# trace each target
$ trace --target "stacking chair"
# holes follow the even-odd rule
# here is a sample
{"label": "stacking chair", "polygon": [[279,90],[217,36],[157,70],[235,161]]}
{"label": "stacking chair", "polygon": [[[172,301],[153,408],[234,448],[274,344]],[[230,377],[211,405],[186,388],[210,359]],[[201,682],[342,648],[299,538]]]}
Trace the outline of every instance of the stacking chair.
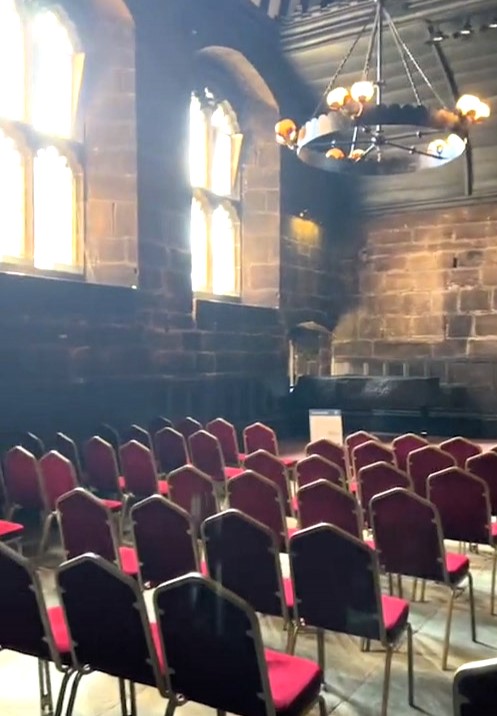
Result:
{"label": "stacking chair", "polygon": [[248,469],[228,482],[227,487],[228,504],[232,508],[239,510],[270,529],[275,536],[279,548],[283,551],[288,551],[288,533],[292,533],[296,530],[291,528],[287,531],[283,503],[283,498],[279,487],[272,481]]}
{"label": "stacking chair", "polygon": [[379,442],[377,436],[365,431],[361,430],[348,435],[345,439],[345,447],[346,447],[348,463],[350,468],[351,476],[353,478],[353,461],[352,457],[353,451],[356,447],[364,443],[373,441]]}
{"label": "stacking chair", "polygon": [[458,668],[453,679],[453,716],[490,716],[496,712],[497,674],[497,659],[493,658],[467,663]]}
{"label": "stacking chair", "polygon": [[36,435],[30,432],[26,432],[21,434],[18,444],[33,455],[38,460],[42,457],[45,452],[45,447],[43,441]]}
{"label": "stacking chair", "polygon": [[0,541],[18,550],[20,549],[20,542],[24,531],[24,527],[22,524],[0,519]]}
{"label": "stacking chair", "polygon": [[134,543],[138,557],[142,586],[154,587],[163,582],[192,571],[199,571],[199,560],[194,525],[188,513],[180,507],[159,495],[153,495],[134,505],[131,510],[131,517]]}
{"label": "stacking chair", "polygon": [[388,462],[377,462],[360,469],[357,475],[358,489],[359,498],[361,503],[366,521],[370,524],[369,506],[372,498],[377,494],[398,487],[412,490],[412,483],[407,474]]}
{"label": "stacking chair", "polygon": [[118,465],[118,469],[120,470],[119,457],[119,449],[121,442],[121,438],[118,431],[112,426],[106,423],[103,423],[98,426],[94,432],[94,435],[99,437],[103,440],[111,445],[114,451]]}
{"label": "stacking chair", "polygon": [[49,537],[51,525],[57,514],[56,509],[57,500],[63,495],[75,489],[78,485],[75,472],[72,463],[66,458],[56,451],[52,450],[44,455],[39,462],[39,470],[46,511],[44,523],[39,548],[39,556],[43,555]]}
{"label": "stacking chair", "polygon": [[492,515],[497,515],[497,452],[489,451],[469,458],[466,462],[465,469],[483,480],[488,486],[491,509]]}
{"label": "stacking chair", "polygon": [[[70,656],[70,639],[62,609],[58,607],[46,608],[38,575],[30,562],[19,554],[0,542],[0,641],[1,649],[10,650],[37,658],[38,664],[40,703],[41,716],[54,713],[50,673],[50,663],[55,664],[56,668],[64,674],[57,704],[57,715],[61,714],[67,685],[74,672]],[[27,678],[24,672],[21,677]]]}
{"label": "stacking chair", "polygon": [[203,429],[203,425],[195,419],[189,416],[188,416],[174,424],[174,427],[176,431],[183,435],[185,441],[188,445],[188,440],[190,436],[199,431]]}
{"label": "stacking chair", "polygon": [[301,622],[318,629],[318,659],[321,670],[325,671],[324,629],[360,637],[367,640],[378,640],[386,650],[386,654],[381,715],[387,715],[391,662],[394,648],[407,632],[409,704],[414,705],[413,683],[412,632],[409,622],[409,603],[403,599],[382,595],[380,590],[378,561],[375,551],[370,549],[360,540],[335,526],[320,524],[303,530],[293,535],[290,540],[290,563],[295,592],[295,612],[297,628],[294,637],[293,648],[297,638]]}
{"label": "stacking chair", "polygon": [[83,448],[84,459],[86,468],[86,484],[90,490],[100,497],[116,498],[118,500],[122,501],[125,484],[124,478],[119,474],[118,460],[114,447],[108,442],[98,436],[94,436],[87,441]]}
{"label": "stacking chair", "polygon": [[193,465],[203,472],[211,477],[214,482],[223,484],[226,480],[231,478],[242,472],[242,468],[238,467],[226,467],[224,461],[219,441],[215,436],[202,429],[188,438],[189,451]]}
{"label": "stacking chair", "polygon": [[98,498],[81,488],[77,488],[62,496],[57,502],[57,512],[64,550],[67,560],[88,552],[95,553],[122,569],[124,573],[134,577],[138,575],[138,562],[135,549],[125,546],[118,546],[118,542],[110,511]]}
{"label": "stacking chair", "polygon": [[189,463],[186,441],[182,434],[172,428],[166,427],[158,431],[155,435],[154,440],[155,454],[160,472],[166,475],[175,470]]}
{"label": "stacking chair", "polygon": [[460,436],[457,436],[440,443],[439,448],[448,454],[452,455],[458,467],[464,470],[468,459],[483,452],[478,444]]}
{"label": "stacking chair", "polygon": [[40,473],[37,460],[34,455],[21,446],[16,446],[8,451],[4,457],[4,484],[8,507],[6,517],[9,522],[18,509],[26,509],[38,511],[44,518],[46,507],[42,489]]}
{"label": "stacking chair", "polygon": [[330,440],[323,438],[306,444],[305,452],[307,456],[314,455],[318,455],[339,467],[345,476],[348,474],[347,459],[345,450],[343,446]]}
{"label": "stacking chair", "polygon": [[363,532],[363,521],[360,507],[354,495],[340,487],[326,480],[319,480],[299,488],[297,495],[299,522],[301,529],[307,528],[320,523],[325,523],[334,525],[357,538],[362,540]]}
{"label": "stacking chair", "polygon": [[[264,450],[272,454],[277,457],[279,456],[279,449],[278,440],[275,431],[268,426],[260,422],[256,422],[244,428],[243,432],[244,448],[247,455],[255,452],[259,450]],[[291,468],[296,462],[296,458],[288,457],[279,457],[285,466]]]}
{"label": "stacking chair", "polygon": [[202,525],[202,537],[209,576],[244,600],[257,612],[283,618],[290,638],[292,632],[291,621],[294,603],[291,579],[282,577],[278,546],[274,533],[265,526],[238,510],[229,509],[206,520]]}
{"label": "stacking chair", "polygon": [[71,438],[62,432],[58,432],[55,437],[54,444],[54,449],[71,462],[75,472],[76,478],[79,484],[83,484],[84,483],[82,466],[77,445]]}
{"label": "stacking chair", "polygon": [[278,487],[281,493],[283,499],[286,516],[294,516],[289,479],[287,468],[282,460],[273,454],[263,449],[260,449],[255,452],[247,455],[244,462],[245,469],[252,471],[274,482]]}
{"label": "stacking chair", "polygon": [[124,433],[124,442],[136,441],[137,442],[145,447],[150,450],[153,450],[152,441],[150,434],[147,430],[140,426],[136,424],[132,424]]}
{"label": "stacking chair", "polygon": [[372,499],[370,508],[374,538],[381,564],[388,573],[404,575],[440,583],[448,589],[450,594],[442,656],[442,668],[446,670],[448,655],[451,623],[454,599],[464,580],[468,581],[470,607],[472,640],[476,642],[476,632],[472,576],[468,556],[449,552],[444,549],[442,528],[438,511],[435,506],[425,499],[414,493],[401,488],[395,488],[378,495]]}
{"label": "stacking chair", "polygon": [[233,713],[243,716],[303,716],[320,700],[319,692],[322,675],[318,666],[311,661],[264,649],[259,624],[254,611],[242,600],[218,584],[199,575],[187,575],[158,587],[154,595],[155,613],[169,669],[172,691],[187,699],[216,709],[218,714]]}
{"label": "stacking chair", "polygon": [[206,430],[217,438],[219,442],[223,456],[226,465],[230,466],[239,467],[241,462],[245,459],[246,455],[240,452],[235,427],[230,423],[222,418],[217,418],[207,423]]}
{"label": "stacking chair", "polygon": [[355,447],[352,452],[352,462],[354,474],[357,480],[358,474],[361,469],[377,462],[386,462],[396,467],[396,462],[395,453],[388,447],[377,441],[368,441]]}
{"label": "stacking chair", "polygon": [[[83,676],[94,671],[105,673],[118,679],[121,709],[121,714],[137,715],[135,683],[156,687],[163,697],[170,696],[168,673],[157,629],[148,621],[145,603],[137,583],[101,557],[91,554],[78,557],[62,564],[56,572],[57,587],[68,625],[71,654],[73,663],[78,672],[72,686],[66,715],[72,715],[80,681]],[[174,712],[172,707],[167,713]]]}
{"label": "stacking chair", "polygon": [[186,465],[171,472],[168,477],[170,499],[187,513],[192,519],[196,535],[199,534],[200,526],[203,521],[219,511],[219,506],[214,483],[210,477],[191,465]]}
{"label": "stacking chair", "polygon": [[428,499],[438,510],[441,522],[444,539],[452,540],[474,544],[488,544],[494,549],[491,587],[491,614],[495,614],[495,593],[497,558],[497,523],[492,523],[489,494],[488,487],[484,481],[468,472],[453,467],[433,474],[428,478]]}
{"label": "stacking chair", "polygon": [[320,479],[324,479],[336,485],[345,489],[347,488],[346,473],[344,473],[341,467],[336,464],[317,454],[312,454],[296,462],[295,470],[296,479],[298,488]]}
{"label": "stacking chair", "polygon": [[168,486],[167,482],[158,479],[153,455],[150,449],[135,440],[131,440],[120,447],[120,455],[126,491],[130,499],[137,500],[143,499],[157,493],[164,495],[168,495]]}
{"label": "stacking chair", "polygon": [[163,416],[159,415],[151,419],[148,425],[148,431],[153,440],[153,437],[161,430],[165,428],[172,428],[173,424],[171,420]]}
{"label": "stacking chair", "polygon": [[398,468],[404,471],[407,471],[407,460],[409,453],[416,449],[429,445],[429,441],[422,437],[413,433],[406,433],[395,438],[392,443],[392,448],[395,454]]}
{"label": "stacking chair", "polygon": [[426,497],[426,482],[430,474],[456,465],[454,458],[433,445],[429,445],[418,449],[409,453],[407,463],[407,471],[412,482],[414,491],[421,497]]}

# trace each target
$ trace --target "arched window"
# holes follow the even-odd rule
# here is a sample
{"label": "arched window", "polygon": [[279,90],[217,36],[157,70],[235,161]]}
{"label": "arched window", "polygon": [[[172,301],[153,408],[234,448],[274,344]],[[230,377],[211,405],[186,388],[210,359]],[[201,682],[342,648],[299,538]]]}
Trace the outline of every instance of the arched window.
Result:
{"label": "arched window", "polygon": [[81,201],[82,172],[76,159],[79,150],[75,129],[75,119],[81,79],[82,57],[69,26],[57,10],[34,9],[26,0],[0,0],[0,269],[19,268],[41,272],[82,272],[80,243],[82,228],[78,220],[78,205]]}
{"label": "arched window", "polygon": [[194,194],[191,216],[190,241],[192,256],[192,288],[194,292],[210,295],[231,297],[240,295],[239,266],[239,208],[237,167],[242,137],[238,129],[236,117],[228,102],[216,100],[207,88],[201,95],[192,95],[190,107],[190,138],[189,149],[190,179]]}

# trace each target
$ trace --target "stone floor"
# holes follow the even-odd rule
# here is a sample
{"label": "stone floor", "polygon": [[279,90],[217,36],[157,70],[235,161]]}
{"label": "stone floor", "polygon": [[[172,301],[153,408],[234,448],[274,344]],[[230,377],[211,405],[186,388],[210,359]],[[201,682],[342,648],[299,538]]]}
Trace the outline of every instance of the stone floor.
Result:
{"label": "stone floor", "polygon": [[[497,649],[497,617],[491,617],[489,611],[491,552],[482,548],[479,554],[470,554],[475,582],[475,596],[477,608],[477,643],[471,642],[468,599],[466,590],[455,602],[449,659],[449,671],[443,672],[440,666],[442,642],[445,622],[446,590],[438,585],[427,586],[425,603],[411,603],[411,621],[414,629],[416,710],[407,705],[407,688],[405,643],[393,659],[389,714],[396,716],[419,712],[436,716],[451,714],[451,682],[455,668],[467,661],[493,657]],[[372,716],[380,713],[381,692],[384,658],[378,644],[368,653],[362,653],[355,638],[329,633],[326,638],[326,679],[329,689],[326,695],[329,712],[341,716]],[[36,660],[7,652],[0,652],[0,716],[35,716],[39,713]],[[117,682],[109,677],[97,673],[83,679],[75,709],[75,716],[120,716]],[[165,713],[166,703],[152,688],[138,687],[138,712],[144,716],[158,716]],[[281,650],[285,642],[281,621],[274,618],[260,617],[265,644]],[[311,632],[299,635],[296,654],[316,659],[316,638]],[[53,570],[44,565],[40,570],[44,589],[49,605],[55,602]],[[179,709],[182,716],[206,716],[213,712],[204,707],[190,703]],[[60,681],[59,675],[53,670],[53,684],[56,689]],[[403,589],[410,595],[411,583],[406,578]],[[50,562],[58,561],[57,551],[51,551]],[[287,564],[283,563],[283,570],[287,572]],[[457,545],[447,545],[457,550]]]}

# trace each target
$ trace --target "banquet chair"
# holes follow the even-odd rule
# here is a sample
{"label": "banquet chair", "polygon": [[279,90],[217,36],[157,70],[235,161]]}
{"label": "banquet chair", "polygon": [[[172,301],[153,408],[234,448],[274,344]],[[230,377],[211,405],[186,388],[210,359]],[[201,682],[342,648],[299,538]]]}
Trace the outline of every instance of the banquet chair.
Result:
{"label": "banquet chair", "polygon": [[422,497],[426,497],[427,481],[430,474],[456,465],[454,458],[437,447],[433,445],[428,445],[417,449],[409,453],[407,461],[407,472],[412,482],[413,488],[415,493]]}
{"label": "banquet chair", "polygon": [[[31,562],[0,541],[0,649],[13,651],[18,653],[37,658],[41,716],[54,713],[54,707],[49,664],[53,663],[63,676],[55,711],[56,716],[62,716],[65,695],[68,684],[74,673],[70,656],[70,640],[63,612],[60,606],[47,608],[44,599],[39,577]],[[26,679],[26,674],[23,670],[22,679]]]}
{"label": "banquet chair", "polygon": [[490,716],[496,713],[497,701],[497,659],[492,658],[466,663],[459,667],[454,675],[452,692],[453,696],[453,716]]}
{"label": "banquet chair", "polygon": [[154,438],[155,455],[158,463],[158,467],[161,473],[166,475],[175,470],[189,463],[189,458],[185,439],[182,434],[172,428],[166,427],[158,431]]}
{"label": "banquet chair", "polygon": [[[124,432],[123,443],[127,443],[134,440],[149,450],[153,451],[152,439],[150,433],[144,428],[136,424],[133,424]],[[121,444],[120,450],[122,446]]]}
{"label": "banquet chair", "polygon": [[428,479],[428,499],[437,508],[440,518],[444,539],[466,542],[470,544],[483,544],[490,545],[493,549],[493,560],[491,584],[491,614],[495,614],[495,593],[497,558],[497,523],[492,523],[489,494],[488,488],[485,482],[474,475],[459,468],[454,467],[432,474]]}
{"label": "banquet chair", "polygon": [[298,488],[320,479],[324,479],[344,489],[347,489],[346,473],[336,463],[328,461],[326,458],[316,454],[312,454],[296,462],[295,475]]}
{"label": "banquet chair", "polygon": [[411,480],[407,474],[390,463],[384,462],[377,462],[360,469],[357,475],[358,489],[358,494],[366,521],[371,524],[369,509],[371,499],[376,495],[396,487],[412,490],[412,484]]}
{"label": "banquet chair", "polygon": [[193,465],[203,472],[211,477],[214,482],[223,485],[226,480],[230,479],[243,471],[243,468],[237,467],[226,467],[224,461],[219,441],[215,436],[202,429],[191,435],[188,439],[189,452]]}
{"label": "banquet chair", "polygon": [[219,442],[223,456],[226,465],[230,466],[239,467],[241,462],[245,459],[246,455],[240,452],[236,431],[234,426],[223,418],[217,418],[207,423],[206,430],[217,438]]}
{"label": "banquet chair", "polygon": [[189,416],[188,416],[174,424],[174,429],[178,432],[183,435],[186,443],[188,446],[188,440],[190,436],[203,429],[203,425],[197,420]]}
{"label": "banquet chair", "polygon": [[347,477],[348,473],[348,464],[346,452],[343,446],[325,438],[322,438],[307,444],[305,450],[306,456],[318,455],[339,467],[342,471],[344,476]]}
{"label": "banquet chair", "polygon": [[440,517],[435,506],[415,493],[401,488],[395,488],[378,495],[372,499],[370,508],[374,538],[381,564],[388,573],[404,575],[438,583],[446,587],[450,593],[442,655],[442,669],[447,668],[451,624],[454,600],[464,580],[468,582],[472,639],[476,642],[476,633],[473,583],[468,556],[445,551]]}
{"label": "banquet chair", "polygon": [[80,485],[84,483],[83,472],[78,448],[75,442],[68,436],[62,432],[58,432],[55,437],[54,444],[54,449],[71,462],[75,472],[77,481]]}
{"label": "banquet chair", "polygon": [[0,541],[14,549],[21,552],[21,541],[25,527],[22,524],[1,519],[0,520]]}
{"label": "banquet chair", "polygon": [[39,470],[42,490],[46,509],[45,516],[39,548],[39,556],[43,555],[49,538],[51,525],[56,517],[56,508],[57,500],[63,495],[76,488],[78,485],[73,465],[70,461],[55,450],[52,450],[44,455],[39,462]]}
{"label": "banquet chair", "polygon": [[349,435],[345,438],[345,447],[349,470],[350,477],[354,477],[353,470],[353,450],[358,446],[364,443],[371,442],[379,442],[377,436],[363,430],[359,430]]}
{"label": "banquet chair", "polygon": [[483,480],[487,485],[489,492],[489,496],[492,515],[497,515],[497,452],[489,451],[469,458],[466,462],[465,469]]}
{"label": "banquet chair", "polygon": [[183,509],[192,519],[196,536],[198,537],[201,523],[207,518],[219,511],[219,505],[214,482],[210,477],[191,465],[186,465],[171,472],[168,477],[169,495],[171,501]]}
{"label": "banquet chair", "polygon": [[358,538],[362,540],[363,532],[363,521],[360,507],[354,495],[340,487],[326,480],[319,480],[299,488],[297,493],[299,521],[300,528],[304,529],[320,523],[329,523]]}
{"label": "banquet chair", "polygon": [[281,459],[266,450],[260,449],[247,455],[244,462],[245,469],[252,471],[270,480],[276,484],[280,491],[282,496],[286,515],[292,517],[294,514],[289,478],[287,468]]}
{"label": "banquet chair", "polygon": [[207,519],[202,525],[201,531],[204,550],[209,576],[248,603],[256,612],[283,618],[290,639],[292,631],[292,622],[294,600],[291,579],[282,577],[278,546],[274,533],[264,525],[235,509],[230,509]]}
{"label": "banquet chair", "polygon": [[295,593],[295,613],[297,627],[292,645],[293,650],[302,622],[318,629],[318,661],[321,668],[325,672],[324,630],[327,630],[380,642],[386,652],[381,712],[382,716],[387,715],[391,664],[394,649],[407,632],[409,705],[414,706],[412,632],[409,620],[409,603],[401,598],[382,595],[380,590],[378,561],[375,551],[369,548],[360,540],[337,527],[327,524],[319,524],[295,533],[290,540],[290,564]]}
{"label": "banquet chair", "polygon": [[95,553],[119,567],[125,573],[134,577],[138,576],[138,562],[135,550],[131,547],[118,545],[118,540],[112,520],[110,511],[101,500],[79,487],[57,499],[57,513],[64,552],[67,559],[71,559],[87,552]]}
{"label": "banquet chair", "polygon": [[355,447],[352,452],[352,462],[354,474],[357,481],[358,474],[361,469],[377,462],[386,462],[396,467],[396,462],[395,453],[388,447],[377,441],[368,441]]}
{"label": "banquet chair", "polygon": [[40,513],[44,521],[46,514],[46,506],[42,489],[40,473],[38,463],[34,456],[24,448],[20,446],[15,446],[8,451],[4,457],[4,485],[7,502],[6,520],[11,521],[14,513],[20,509],[34,510]]}
{"label": "banquet chair", "polygon": [[112,426],[106,423],[101,423],[96,429],[93,434],[111,445],[114,451],[116,458],[119,471],[120,469],[119,458],[119,449],[121,442],[121,437],[116,429]]}
{"label": "banquet chair", "polygon": [[131,510],[131,517],[133,540],[139,563],[141,583],[146,587],[154,587],[163,582],[192,571],[199,571],[199,560],[194,525],[188,513],[177,505],[156,494],[134,505]]}
{"label": "banquet chair", "polygon": [[173,424],[171,420],[161,415],[158,415],[151,419],[148,425],[148,431],[153,440],[155,435],[161,430],[165,428],[172,428]]}
{"label": "banquet chair", "polygon": [[464,470],[468,459],[474,456],[482,453],[481,447],[476,443],[460,436],[456,436],[442,442],[439,445],[440,449],[449,454],[452,455],[458,467]]}
{"label": "banquet chair", "polygon": [[274,482],[248,469],[227,483],[227,493],[228,503],[231,508],[239,510],[267,527],[275,536],[279,548],[283,551],[288,551],[288,533],[292,534],[296,530],[291,528],[287,530],[283,504],[283,497],[279,488]]}
{"label": "banquet chair", "polygon": [[216,709],[218,714],[233,713],[243,716],[302,716],[320,701],[322,715],[325,710],[319,694],[322,674],[318,666],[311,661],[264,648],[258,621],[254,611],[241,599],[213,581],[194,574],[181,577],[157,588],[154,595],[155,612],[170,673],[172,691],[192,701]]}
{"label": "banquet chair", "polygon": [[392,448],[395,454],[398,468],[404,471],[407,471],[407,460],[409,453],[416,449],[429,445],[429,441],[422,437],[413,433],[405,433],[395,438],[392,442]]}
{"label": "banquet chair", "polygon": [[131,440],[120,447],[120,455],[125,487],[128,499],[137,500],[143,499],[157,493],[163,495],[167,495],[169,490],[167,482],[158,479],[154,458],[151,450],[135,440]]}
{"label": "banquet chair", "polygon": [[33,433],[29,432],[21,433],[18,443],[22,448],[29,452],[38,460],[42,457],[45,452],[45,447],[43,441],[38,436]]}
{"label": "banquet chair", "polygon": [[244,428],[243,432],[244,448],[246,454],[248,455],[262,449],[280,458],[284,465],[289,468],[293,467],[296,462],[296,458],[290,457],[280,457],[278,441],[275,431],[268,426],[260,422],[256,422]]}
{"label": "banquet chair", "polygon": [[[119,685],[121,713],[136,716],[137,710],[135,683],[157,688],[162,697],[171,698],[168,672],[157,628],[148,621],[145,603],[137,583],[103,558],[94,554],[84,554],[60,565],[56,573],[57,589],[67,621],[72,659],[77,675],[73,683],[65,716],[72,716],[80,682],[85,675],[94,672],[101,672],[116,678]],[[172,701],[168,713],[173,711]]]}
{"label": "banquet chair", "polygon": [[86,486],[99,497],[104,497],[118,500],[122,502],[124,500],[123,491],[125,488],[125,481],[119,471],[119,464],[118,457],[112,444],[97,436],[93,436],[84,444],[83,449],[84,460],[86,468]]}

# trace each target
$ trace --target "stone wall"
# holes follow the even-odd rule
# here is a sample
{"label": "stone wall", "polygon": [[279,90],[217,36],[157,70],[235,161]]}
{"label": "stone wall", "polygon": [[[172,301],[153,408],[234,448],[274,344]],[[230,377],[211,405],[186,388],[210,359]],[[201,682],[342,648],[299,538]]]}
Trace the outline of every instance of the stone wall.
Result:
{"label": "stone wall", "polygon": [[479,413],[493,412],[497,407],[497,205],[484,203],[461,205],[452,207],[365,218],[367,241],[355,259],[359,267],[359,289],[357,293],[357,308],[347,313],[338,323],[333,336],[334,372],[377,375],[436,376],[444,383],[463,385],[467,392],[466,408]]}

